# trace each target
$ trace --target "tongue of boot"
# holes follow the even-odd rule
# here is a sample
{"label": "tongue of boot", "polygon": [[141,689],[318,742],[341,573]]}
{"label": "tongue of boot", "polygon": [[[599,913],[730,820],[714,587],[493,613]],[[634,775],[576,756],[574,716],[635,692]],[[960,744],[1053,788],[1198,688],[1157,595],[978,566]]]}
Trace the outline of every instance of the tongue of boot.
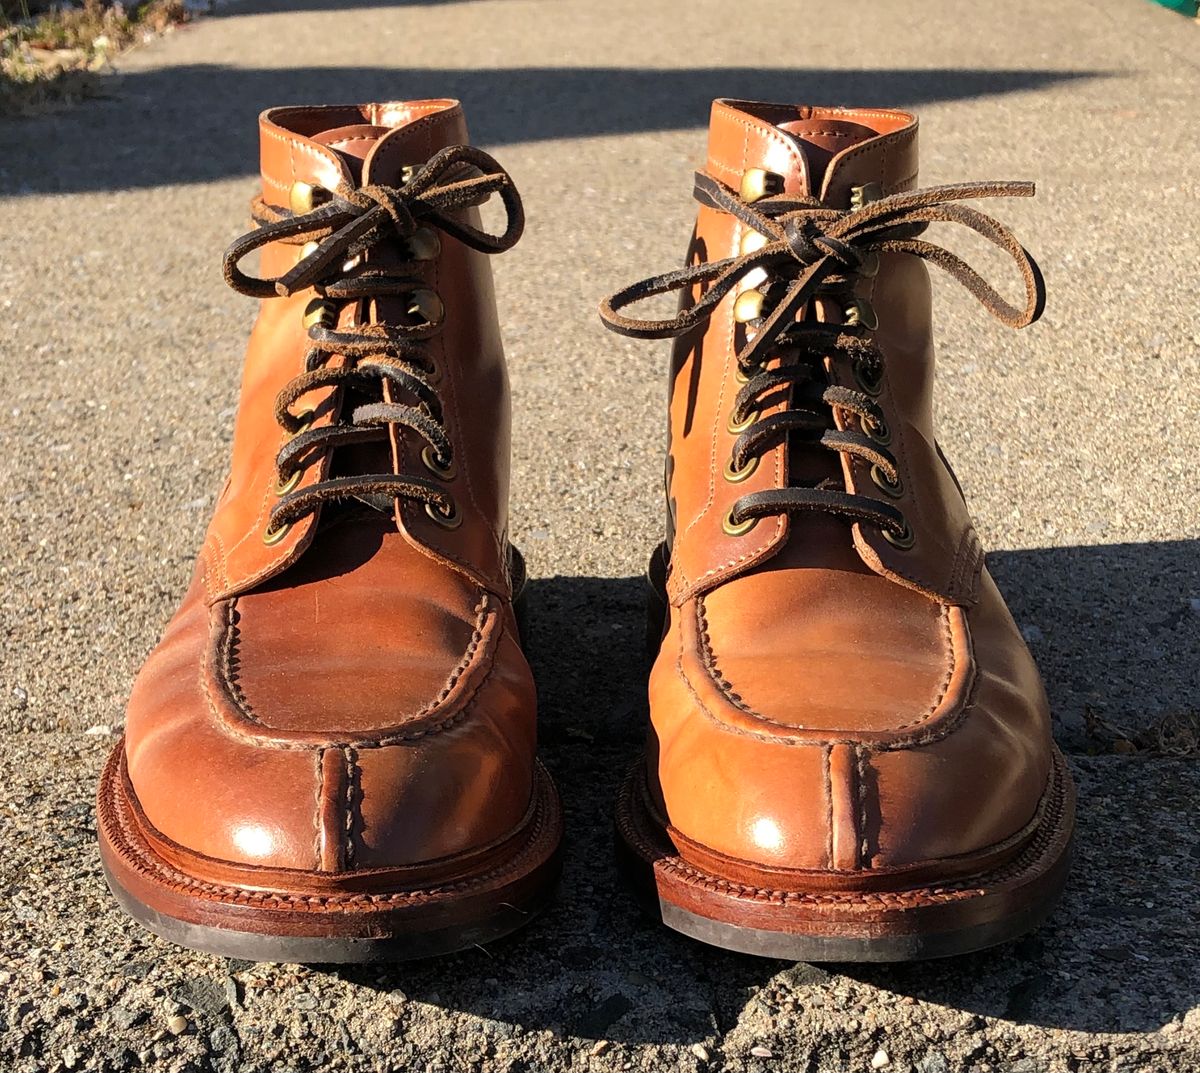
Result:
{"label": "tongue of boot", "polygon": [[[814,196],[819,195],[824,186],[830,161],[844,150],[878,136],[878,132],[863,124],[841,119],[812,117],[787,121],[777,124],[778,129],[789,134],[805,157],[810,188]],[[836,563],[844,569],[856,572],[866,571],[846,537],[846,523],[826,515],[793,520],[794,534],[801,539],[791,538],[777,565],[800,565],[808,560],[805,548],[821,547],[830,564]],[[839,488],[844,488],[844,476],[838,455],[826,449],[806,444],[797,437],[791,444],[788,463],[792,481],[812,485],[827,480]]]}
{"label": "tongue of boot", "polygon": [[[311,140],[332,148],[345,163],[355,184],[361,186],[364,161],[378,140],[390,132],[390,128],[366,124],[354,124],[330,129],[313,136]],[[330,466],[330,477],[369,473],[391,472],[392,467],[391,449],[387,438],[375,442],[345,445],[334,450]],[[393,499],[385,496],[358,497],[360,502],[378,511],[390,521],[393,509]],[[323,512],[331,518],[341,513],[349,504],[326,506]],[[357,405],[352,395],[344,398],[343,407]]]}
{"label": "tongue of boot", "polygon": [[[791,137],[805,157],[810,188],[815,196],[822,190],[830,161],[843,150],[878,136],[873,128],[848,120],[815,116],[778,123],[777,127]],[[838,455],[823,448],[813,448],[796,438],[789,454],[789,468],[794,480],[805,483],[814,483],[827,479],[842,487],[844,480]]]}
{"label": "tongue of boot", "polygon": [[790,135],[805,156],[807,162],[810,186],[814,196],[820,192],[824,184],[828,165],[834,156],[848,148],[878,136],[878,132],[862,124],[847,120],[813,117],[778,123],[778,129]]}
{"label": "tongue of boot", "polygon": [[371,149],[378,140],[388,133],[390,128],[365,124],[356,124],[331,129],[313,136],[312,140],[328,146],[336,152],[346,164],[356,184],[361,183],[363,162]]}

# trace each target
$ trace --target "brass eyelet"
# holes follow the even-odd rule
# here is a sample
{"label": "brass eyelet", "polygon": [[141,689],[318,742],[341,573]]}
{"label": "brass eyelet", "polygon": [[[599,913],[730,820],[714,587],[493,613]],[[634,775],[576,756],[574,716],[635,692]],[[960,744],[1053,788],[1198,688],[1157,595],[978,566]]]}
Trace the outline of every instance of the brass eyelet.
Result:
{"label": "brass eyelet", "polygon": [[882,186],[877,182],[869,182],[862,185],[855,185],[851,187],[850,198],[850,209],[855,210],[860,209],[872,202],[880,200],[883,196]]}
{"label": "brass eyelet", "polygon": [[734,375],[736,382],[743,385],[749,382],[751,375],[746,373],[742,368],[740,363],[735,363]]}
{"label": "brass eyelet", "polygon": [[289,189],[289,207],[294,214],[301,215],[311,212],[315,206],[329,199],[329,192],[317,184],[312,184],[302,181],[295,181]]}
{"label": "brass eyelet", "polygon": [[759,414],[757,410],[751,410],[741,422],[735,422],[733,413],[731,413],[728,421],[727,428],[730,434],[739,435],[751,426],[758,418]]}
{"label": "brass eyelet", "polygon": [[870,476],[875,485],[888,496],[895,499],[902,497],[904,490],[903,482],[898,476],[894,483],[888,477],[878,464],[872,464],[870,471]]}
{"label": "brass eyelet", "polygon": [[315,418],[315,410],[311,407],[307,407],[292,415],[298,423],[296,430],[287,434],[287,440],[292,439],[311,426]]}
{"label": "brass eyelet", "polygon": [[267,528],[264,532],[262,538],[264,545],[271,546],[277,544],[285,537],[292,527],[290,522],[284,524],[277,529],[272,529],[269,523]]}
{"label": "brass eyelet", "polygon": [[722,529],[726,535],[734,537],[744,535],[752,530],[756,525],[758,521],[758,517],[749,517],[744,521],[739,523],[732,520],[732,510],[724,518],[722,522]]}
{"label": "brass eyelet", "polygon": [[441,254],[441,242],[436,232],[432,228],[421,227],[405,240],[404,244],[410,259],[417,261],[433,261]]}
{"label": "brass eyelet", "polygon": [[873,278],[877,276],[880,268],[880,257],[878,251],[870,250],[863,255],[862,261],[858,270],[858,274],[864,278]]}
{"label": "brass eyelet", "polygon": [[749,203],[783,192],[784,180],[782,175],[759,168],[749,168],[743,173],[740,185],[740,194],[743,201]]}
{"label": "brass eyelet", "polygon": [[734,301],[733,313],[734,321],[743,325],[759,319],[762,315],[765,297],[761,291],[753,289],[742,292]]}
{"label": "brass eyelet", "polygon": [[883,537],[895,547],[901,550],[906,550],[912,547],[915,542],[915,535],[912,530],[907,521],[905,521],[903,530],[898,534],[887,528],[882,529]]}
{"label": "brass eyelet", "polygon": [[441,480],[448,481],[453,480],[457,474],[457,467],[452,458],[444,467],[438,460],[436,451],[428,444],[422,448],[420,457],[426,468]]}
{"label": "brass eyelet", "polygon": [[443,528],[450,530],[457,529],[462,523],[463,517],[455,501],[450,499],[450,509],[448,513],[444,513],[431,502],[425,502],[425,512],[433,521]]}
{"label": "brass eyelet", "polygon": [[864,298],[857,298],[845,308],[844,323],[849,326],[860,326],[870,331],[876,330],[879,324],[878,317],[871,303]]}
{"label": "brass eyelet", "polygon": [[889,445],[892,438],[890,428],[883,418],[877,420],[870,418],[862,418],[861,427],[864,433],[875,442],[881,445]]}
{"label": "brass eyelet", "polygon": [[739,253],[743,256],[757,252],[770,243],[767,236],[752,228],[748,228],[742,236],[739,243]]}
{"label": "brass eyelet", "polygon": [[336,325],[337,317],[337,307],[333,302],[322,298],[313,298],[305,307],[302,318],[304,330],[310,330],[315,327],[332,328]]}
{"label": "brass eyelet", "polygon": [[724,479],[731,483],[740,483],[752,475],[758,467],[759,461],[759,456],[752,456],[741,470],[734,468],[734,461],[732,457],[728,461],[724,470]]}
{"label": "brass eyelet", "polygon": [[420,288],[409,292],[406,312],[408,316],[419,319],[420,322],[433,325],[440,324],[444,318],[445,311],[443,302],[436,292],[430,289]]}
{"label": "brass eyelet", "polygon": [[881,366],[876,368],[874,372],[870,371],[861,357],[855,359],[852,366],[853,375],[860,389],[870,396],[874,397],[879,395],[882,389],[883,375]]}
{"label": "brass eyelet", "polygon": [[277,481],[274,490],[276,497],[283,497],[296,488],[302,478],[302,470],[297,467],[292,473],[284,482]]}

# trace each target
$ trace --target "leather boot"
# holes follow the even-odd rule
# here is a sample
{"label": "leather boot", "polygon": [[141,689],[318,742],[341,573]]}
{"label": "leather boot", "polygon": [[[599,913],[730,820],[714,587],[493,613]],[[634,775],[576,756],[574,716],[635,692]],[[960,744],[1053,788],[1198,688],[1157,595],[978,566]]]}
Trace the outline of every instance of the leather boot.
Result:
{"label": "leather boot", "polygon": [[[706,169],[695,177],[698,218],[685,269],[629,286],[601,307],[607,325],[630,336],[675,339],[669,412],[668,537],[650,572],[658,592],[648,749],[619,799],[618,824],[627,860],[643,892],[668,925],[709,943],[752,953],[807,960],[895,960],[957,953],[1004,941],[1045,917],[1065,881],[1073,821],[1073,785],[1051,737],[1047,703],[1036,667],[988,571],[960,489],[935,440],[930,406],[934,371],[928,261],[946,270],[1007,325],[1021,328],[1041,314],[1043,287],[1036,266],[1010,232],[963,199],[1033,194],[1031,183],[971,183],[917,190],[917,121],[902,111],[817,108],[720,100],[713,107]],[[1012,307],[965,264],[922,234],[931,221],[969,226],[1013,257],[1025,279],[1026,303]],[[680,291],[681,313],[668,320],[637,319],[620,311],[644,297]]]}
{"label": "leather boot", "polygon": [[[358,106],[274,109],[260,117],[262,194],[251,206],[257,226],[225,254],[226,279],[242,293],[263,299],[246,356],[230,472],[181,607],[133,685],[124,734],[102,774],[97,807],[102,856],[111,888],[125,910],[156,933],[181,944],[250,960],[341,962],[430,955],[475,945],[514,930],[545,903],[556,877],[562,814],[551,780],[535,758],[535,690],[513,610],[525,577],[520,559],[507,542],[510,402],[487,255],[512,247],[524,226],[520,200],[509,177],[491,157],[469,146],[462,111],[455,101],[433,100]],[[482,231],[476,206],[498,197],[508,214],[502,234]],[[261,276],[246,274],[241,261],[261,249]]]}

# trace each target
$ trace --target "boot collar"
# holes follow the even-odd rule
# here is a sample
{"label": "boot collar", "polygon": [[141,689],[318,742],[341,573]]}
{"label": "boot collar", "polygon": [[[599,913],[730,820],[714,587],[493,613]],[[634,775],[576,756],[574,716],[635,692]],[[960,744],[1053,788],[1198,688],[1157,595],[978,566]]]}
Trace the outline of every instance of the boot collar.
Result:
{"label": "boot collar", "polygon": [[711,176],[745,194],[756,183],[764,184],[764,193],[815,194],[832,207],[849,208],[853,187],[876,183],[885,195],[912,188],[917,178],[917,119],[905,111],[784,105],[718,98],[712,106],[706,167]]}
{"label": "boot collar", "polygon": [[357,186],[360,172],[363,181],[394,185],[404,167],[422,163],[439,150],[455,144],[470,144],[460,103],[450,98],[347,106],[273,108],[260,114],[260,168],[264,201],[271,205],[290,207],[298,185],[345,194]]}

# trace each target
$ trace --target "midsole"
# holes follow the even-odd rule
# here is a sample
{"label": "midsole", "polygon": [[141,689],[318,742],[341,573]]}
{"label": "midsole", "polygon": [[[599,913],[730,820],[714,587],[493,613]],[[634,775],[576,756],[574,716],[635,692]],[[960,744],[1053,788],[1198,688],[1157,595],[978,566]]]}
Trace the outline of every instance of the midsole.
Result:
{"label": "midsole", "polygon": [[917,908],[950,907],[986,897],[1006,898],[1026,888],[1067,858],[1074,818],[1074,789],[1060,754],[1055,751],[1051,780],[1044,800],[1042,821],[1022,850],[997,867],[970,875],[925,885],[900,882],[883,890],[829,889],[827,884],[786,888],[733,881],[685,862],[647,808],[638,787],[641,772],[635,772],[625,785],[618,812],[618,824],[627,846],[652,871],[660,896],[703,915],[713,915],[713,907],[724,906],[740,915],[748,912],[753,916],[800,912],[833,920],[846,915],[863,924],[870,917],[884,922]]}
{"label": "midsole", "polygon": [[281,922],[306,918],[313,923],[313,934],[322,934],[322,920],[340,919],[339,933],[345,931],[350,918],[392,914],[453,918],[471,914],[467,905],[478,902],[480,908],[499,891],[521,886],[532,877],[552,881],[557,848],[561,837],[561,811],[550,779],[539,766],[535,788],[535,806],[526,838],[503,861],[492,861],[476,874],[418,888],[308,894],[210,882],[187,873],[158,855],[139,829],[131,803],[126,799],[119,761],[107,764],[99,788],[98,819],[102,856],[106,869],[127,896],[153,912],[199,924],[264,931]]}

